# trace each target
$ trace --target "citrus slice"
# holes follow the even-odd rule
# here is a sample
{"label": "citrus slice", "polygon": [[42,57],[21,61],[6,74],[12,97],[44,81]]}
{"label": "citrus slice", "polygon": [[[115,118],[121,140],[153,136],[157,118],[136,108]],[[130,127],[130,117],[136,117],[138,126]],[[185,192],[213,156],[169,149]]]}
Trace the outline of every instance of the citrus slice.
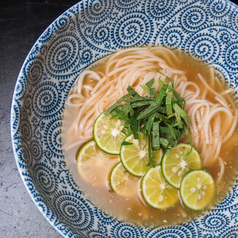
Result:
{"label": "citrus slice", "polygon": [[178,200],[178,190],[167,183],[162,174],[160,165],[150,169],[144,176],[142,180],[142,194],[146,202],[151,206],[157,209],[166,209],[174,205]]}
{"label": "citrus slice", "polygon": [[111,172],[109,180],[110,182],[111,188],[119,195],[127,197],[130,197],[136,194],[138,190],[138,184],[139,178],[134,176],[127,172],[121,163],[119,161],[113,168]]}
{"label": "citrus slice", "polygon": [[170,153],[165,153],[162,159],[162,172],[165,178],[170,185],[175,187],[176,188],[180,188],[181,179],[182,179],[185,174],[191,170],[198,169],[200,169],[202,165],[200,156],[196,149],[189,144],[181,143],[171,149]]}
{"label": "citrus slice", "polygon": [[215,188],[215,183],[213,177],[207,172],[203,170],[193,170],[184,176],[181,183],[180,194],[182,200],[185,205],[189,208],[193,210],[201,210],[203,209],[210,203],[214,196]]}
{"label": "citrus slice", "polygon": [[[122,145],[120,151],[120,158],[123,165],[126,170],[132,175],[142,177],[150,168],[151,167],[146,165],[149,163],[148,146],[148,139],[142,134],[144,133],[138,133],[139,135],[139,139],[134,139],[134,138],[133,134],[127,137],[123,140],[129,143],[126,145]],[[162,150],[153,151],[154,163],[157,164],[160,162],[162,154]],[[131,143],[133,144],[128,144]]]}
{"label": "citrus slice", "polygon": [[161,159],[163,155],[163,150],[162,149],[158,150],[152,151],[153,157],[153,161],[155,165],[157,165],[161,163]]}
{"label": "citrus slice", "polygon": [[103,185],[107,184],[108,180],[108,175],[112,167],[119,161],[119,157],[115,155],[111,155],[104,152],[98,148],[94,140],[91,140],[86,143],[80,150],[77,155],[76,162],[77,160],[77,168],[78,172],[82,179],[91,184],[95,186],[98,185]]}
{"label": "citrus slice", "polygon": [[98,116],[99,117],[95,120],[93,128],[93,133],[94,139],[98,147],[105,152],[111,154],[119,154],[119,152],[121,144],[125,137],[125,134],[120,131],[124,128],[125,121],[118,118],[112,118],[110,114],[107,116],[103,113]]}

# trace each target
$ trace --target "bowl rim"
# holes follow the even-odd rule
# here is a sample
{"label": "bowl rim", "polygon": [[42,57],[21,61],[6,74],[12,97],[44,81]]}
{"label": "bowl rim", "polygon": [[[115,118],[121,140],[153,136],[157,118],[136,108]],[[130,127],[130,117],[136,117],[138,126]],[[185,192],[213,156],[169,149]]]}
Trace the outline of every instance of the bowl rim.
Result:
{"label": "bowl rim", "polygon": [[[41,206],[39,205],[39,201],[36,201],[29,187],[26,182],[22,173],[25,169],[21,168],[18,162],[18,157],[17,150],[16,146],[21,147],[21,141],[19,137],[18,142],[14,138],[14,133],[18,130],[20,122],[20,116],[17,125],[14,125],[14,108],[15,102],[14,98],[16,97],[18,84],[21,79],[23,75],[23,71],[24,67],[27,62],[32,51],[33,51],[37,44],[45,45],[39,41],[47,32],[51,27],[54,24],[65,14],[69,12],[75,8],[80,4],[88,0],[79,0],[79,2],[73,5],[62,13],[50,23],[50,24],[40,35],[30,49],[23,62],[16,80],[12,96],[10,116],[10,125],[11,143],[15,161],[19,173],[23,183],[31,199],[45,219],[50,223],[50,225],[64,237],[69,237],[68,234],[73,234],[70,237],[78,237],[75,235],[55,217],[52,210],[41,200]],[[238,9],[238,5],[233,2],[229,0],[221,0],[233,6]],[[37,197],[41,199],[41,196],[35,188],[35,193],[37,193]],[[55,28],[53,31],[53,35],[59,29]],[[19,109],[22,107],[20,103]],[[24,84],[25,86],[25,79]],[[204,214],[201,215],[204,216]],[[20,111],[19,114],[20,115]]]}

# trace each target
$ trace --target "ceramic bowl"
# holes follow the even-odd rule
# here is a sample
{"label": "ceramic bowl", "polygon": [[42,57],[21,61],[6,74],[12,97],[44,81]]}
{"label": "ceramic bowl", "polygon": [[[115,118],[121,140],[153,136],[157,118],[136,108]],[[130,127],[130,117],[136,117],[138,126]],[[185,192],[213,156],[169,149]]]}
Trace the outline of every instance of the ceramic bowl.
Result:
{"label": "ceramic bowl", "polygon": [[229,190],[225,198],[212,209],[191,221],[176,225],[170,225],[155,227],[146,227],[119,220],[107,214],[86,199],[82,191],[78,190],[77,186],[70,175],[65,163],[61,137],[62,115],[66,98],[72,86],[80,72],[93,63],[119,49],[136,46],[153,45],[159,45],[174,49],[181,49],[187,53],[210,63],[224,75],[227,82],[237,89],[238,61],[238,6],[226,0],[160,0],[82,0],[62,14],[46,29],[33,46],[25,60],[18,77],[16,84],[12,102],[11,119],[11,129],[13,150],[19,171],[27,190],[35,204],[46,219],[65,237],[95,238],[100,237],[125,238],[180,237],[238,237],[238,179]]}

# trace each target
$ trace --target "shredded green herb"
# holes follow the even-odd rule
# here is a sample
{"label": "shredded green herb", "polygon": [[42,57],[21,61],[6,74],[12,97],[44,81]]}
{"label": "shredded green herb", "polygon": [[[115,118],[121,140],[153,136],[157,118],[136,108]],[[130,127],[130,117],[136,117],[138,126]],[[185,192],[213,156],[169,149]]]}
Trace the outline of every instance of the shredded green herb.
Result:
{"label": "shredded green herb", "polygon": [[[138,133],[141,132],[148,138],[148,152],[150,160],[147,166],[155,166],[153,162],[153,150],[165,149],[168,150],[177,145],[179,140],[185,135],[187,136],[191,144],[192,144],[191,138],[189,134],[189,115],[184,111],[185,101],[174,88],[174,80],[169,78],[157,70],[162,75],[166,77],[165,81],[159,79],[158,83],[162,86],[160,91],[158,92],[152,87],[154,83],[154,78],[145,84],[139,86],[146,92],[147,96],[140,96],[130,85],[127,89],[128,93],[122,97],[105,112],[106,115],[110,114],[114,117],[117,117],[126,121],[126,122],[122,131],[125,135],[130,135],[132,132],[135,139],[139,139]],[[170,84],[165,82],[171,82]]]}
{"label": "shredded green herb", "polygon": [[121,145],[133,145],[133,143],[125,141],[123,141]]}

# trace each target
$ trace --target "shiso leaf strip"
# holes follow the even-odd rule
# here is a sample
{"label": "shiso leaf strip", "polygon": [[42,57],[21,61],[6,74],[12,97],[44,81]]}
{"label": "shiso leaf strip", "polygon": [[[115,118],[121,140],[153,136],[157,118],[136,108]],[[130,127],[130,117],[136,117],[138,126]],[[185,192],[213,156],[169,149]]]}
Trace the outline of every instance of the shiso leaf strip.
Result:
{"label": "shiso leaf strip", "polygon": [[160,143],[160,122],[162,121],[157,121],[153,123],[153,147],[154,150],[160,150],[161,146]]}
{"label": "shiso leaf strip", "polygon": [[133,143],[127,141],[123,141],[121,145],[133,145]]}
{"label": "shiso leaf strip", "polygon": [[164,82],[160,78],[158,82],[162,86],[159,92],[156,92],[155,88],[152,87],[154,83],[154,79],[152,79],[145,84],[139,86],[146,92],[147,96],[140,96],[130,85],[127,89],[127,94],[122,97],[107,110],[108,111],[103,112],[107,115],[111,114],[113,118],[116,117],[126,121],[122,132],[126,135],[130,135],[132,132],[135,139],[139,139],[138,133],[141,132],[148,138],[148,152],[150,161],[147,165],[154,166],[152,152],[154,150],[158,150],[162,148],[167,150],[177,145],[179,139],[186,135],[192,145],[192,141],[189,132],[189,115],[184,111],[185,101],[174,88],[174,80],[169,78],[157,70],[161,74],[166,77]]}

